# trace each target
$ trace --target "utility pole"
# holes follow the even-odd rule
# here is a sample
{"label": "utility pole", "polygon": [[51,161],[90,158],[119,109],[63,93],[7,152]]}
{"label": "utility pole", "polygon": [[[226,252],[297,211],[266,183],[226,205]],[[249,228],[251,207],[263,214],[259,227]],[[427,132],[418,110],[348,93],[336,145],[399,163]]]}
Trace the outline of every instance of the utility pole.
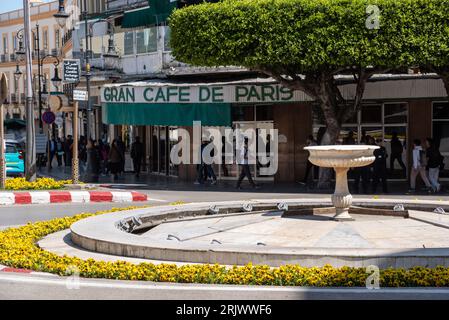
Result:
{"label": "utility pole", "polygon": [[88,24],[87,0],[84,0],[83,16],[84,20],[85,28],[85,44],[86,42],[85,49],[85,67],[86,89],[87,93],[88,91],[87,110],[87,131],[86,138],[88,141],[91,137],[91,125],[92,120],[91,118],[92,108],[90,96],[90,70],[89,53],[90,55],[89,48],[89,36],[90,32]]}
{"label": "utility pole", "polygon": [[32,101],[33,97],[32,78],[32,70],[31,33],[30,10],[30,0],[23,0],[24,14],[24,24],[25,42],[26,64],[26,102],[25,106],[26,110],[26,161],[25,165],[26,173],[26,179],[33,182],[36,178],[36,157],[35,136],[34,111]]}
{"label": "utility pole", "polygon": [[4,73],[1,74],[0,93],[0,147],[0,189],[5,189],[6,177],[6,171],[5,150],[6,145],[4,138],[4,106],[3,104],[8,95],[8,84],[7,79]]}

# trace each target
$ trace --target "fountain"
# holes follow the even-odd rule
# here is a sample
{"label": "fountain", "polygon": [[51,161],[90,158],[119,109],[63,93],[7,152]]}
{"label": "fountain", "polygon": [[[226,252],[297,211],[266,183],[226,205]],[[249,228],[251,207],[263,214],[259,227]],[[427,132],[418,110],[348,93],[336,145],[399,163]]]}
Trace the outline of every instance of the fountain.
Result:
{"label": "fountain", "polygon": [[375,158],[373,151],[379,148],[378,146],[366,145],[330,145],[326,146],[317,146],[305,147],[304,149],[310,151],[309,161],[313,164],[320,167],[332,168],[335,170],[336,178],[335,191],[331,198],[333,204],[336,212],[334,219],[339,221],[348,220],[353,220],[348,211],[352,203],[352,196],[350,193],[348,188],[347,173],[350,168],[361,167],[366,166],[374,162]]}

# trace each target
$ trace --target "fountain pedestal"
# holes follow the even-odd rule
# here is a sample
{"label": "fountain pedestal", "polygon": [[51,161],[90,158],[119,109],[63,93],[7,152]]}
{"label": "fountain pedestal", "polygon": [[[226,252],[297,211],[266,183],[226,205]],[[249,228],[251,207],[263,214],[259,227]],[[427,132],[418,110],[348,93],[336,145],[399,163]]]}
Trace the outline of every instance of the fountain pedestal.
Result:
{"label": "fountain pedestal", "polygon": [[364,145],[331,145],[327,146],[316,146],[303,148],[310,152],[309,161],[313,164],[322,167],[333,168],[336,174],[336,182],[334,194],[330,197],[335,208],[336,213],[334,219],[339,221],[346,220],[353,220],[348,211],[352,203],[352,195],[350,194],[348,186],[347,173],[350,168],[366,166],[374,162],[375,158],[373,154],[374,150],[378,149],[378,146]]}

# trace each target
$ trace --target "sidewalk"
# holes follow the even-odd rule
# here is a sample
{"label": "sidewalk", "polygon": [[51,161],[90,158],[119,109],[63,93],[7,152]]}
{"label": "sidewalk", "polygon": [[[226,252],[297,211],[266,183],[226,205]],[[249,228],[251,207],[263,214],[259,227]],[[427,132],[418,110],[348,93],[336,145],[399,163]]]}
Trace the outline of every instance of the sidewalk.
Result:
{"label": "sidewalk", "polygon": [[[228,180],[218,181],[218,185],[211,185],[209,182],[202,185],[196,185],[191,182],[181,181],[174,177],[170,177],[154,174],[142,173],[138,179],[133,173],[126,173],[119,177],[119,181],[114,181],[110,175],[106,176],[100,176],[98,184],[105,187],[114,189],[143,190],[159,190],[182,191],[197,191],[220,192],[250,192],[254,193],[293,194],[326,194],[333,193],[333,190],[324,190],[310,189],[303,185],[298,183],[286,183],[258,182],[260,189],[253,189],[245,182],[242,184],[243,190],[237,190],[235,187],[236,181]],[[405,181],[392,181],[388,183],[389,191],[388,196],[402,196],[406,195],[411,196],[418,195],[422,198],[424,196],[431,198],[440,199],[449,196],[448,188],[437,194],[430,195],[424,191],[419,191],[412,194],[408,194],[409,184]],[[49,171],[46,167],[37,173],[42,176],[52,177],[56,179],[70,179],[71,175],[71,167],[55,167]],[[375,196],[383,194],[379,190],[375,195],[369,194],[364,196]],[[82,182],[82,174],[80,178]]]}

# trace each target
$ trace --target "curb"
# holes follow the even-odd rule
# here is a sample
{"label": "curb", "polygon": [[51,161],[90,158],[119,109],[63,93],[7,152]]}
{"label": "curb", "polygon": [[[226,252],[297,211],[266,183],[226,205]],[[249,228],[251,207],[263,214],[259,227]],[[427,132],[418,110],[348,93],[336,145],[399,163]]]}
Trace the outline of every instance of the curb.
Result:
{"label": "curb", "polygon": [[0,205],[32,204],[64,203],[78,203],[101,202],[130,202],[147,201],[148,199],[146,194],[136,192],[114,191],[35,191],[33,192],[0,192]]}

